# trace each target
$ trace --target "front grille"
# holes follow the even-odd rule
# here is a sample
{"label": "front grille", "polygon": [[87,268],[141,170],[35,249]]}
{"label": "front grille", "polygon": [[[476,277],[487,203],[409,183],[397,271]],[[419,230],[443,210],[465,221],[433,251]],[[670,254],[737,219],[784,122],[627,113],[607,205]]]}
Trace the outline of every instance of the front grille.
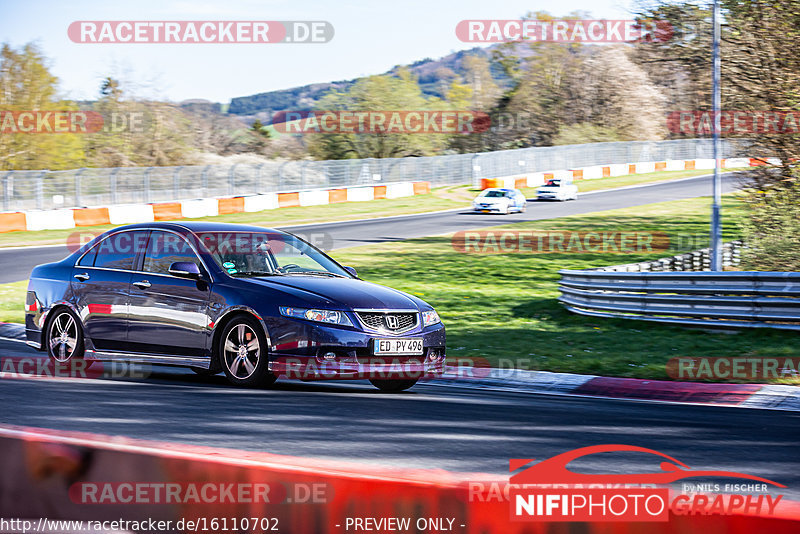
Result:
{"label": "front grille", "polygon": [[369,329],[393,332],[397,333],[407,331],[413,328],[417,325],[418,314],[413,312],[356,312],[363,325]]}

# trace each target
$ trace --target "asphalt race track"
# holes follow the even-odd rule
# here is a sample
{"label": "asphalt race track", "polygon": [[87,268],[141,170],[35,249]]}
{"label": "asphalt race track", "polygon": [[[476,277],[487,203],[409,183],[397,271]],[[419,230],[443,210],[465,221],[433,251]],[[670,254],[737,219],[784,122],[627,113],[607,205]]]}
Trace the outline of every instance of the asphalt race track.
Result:
{"label": "asphalt race track", "polygon": [[[154,367],[148,378],[84,379],[0,379],[0,423],[118,435],[140,438],[399,467],[437,468],[452,471],[507,475],[509,457],[543,459],[580,446],[613,443],[643,446],[668,454],[696,469],[720,469],[754,474],[787,484],[786,499],[800,498],[800,455],[796,452],[800,436],[800,413],[740,408],[628,401],[468,389],[421,383],[402,394],[381,394],[366,382],[302,382],[281,380],[270,389],[249,390],[230,387],[222,375],[209,378],[176,368]],[[649,455],[605,455],[571,463],[571,469],[588,472],[654,472],[659,466]],[[22,343],[0,340],[0,355],[45,357]]]}
{"label": "asphalt race track", "polygon": [[[478,214],[462,211],[453,211],[347,222],[340,222],[284,228],[326,248],[341,248],[434,235],[523,221],[539,220],[647,204],[652,203],[711,195],[711,176],[705,176],[609,191],[585,194],[576,202],[542,202],[530,201],[526,213],[505,216]],[[0,249],[0,284],[28,279],[33,267],[39,264],[60,260],[68,254],[66,246],[26,247],[22,253],[20,249]],[[723,174],[723,193],[735,190],[740,180],[734,173]]]}

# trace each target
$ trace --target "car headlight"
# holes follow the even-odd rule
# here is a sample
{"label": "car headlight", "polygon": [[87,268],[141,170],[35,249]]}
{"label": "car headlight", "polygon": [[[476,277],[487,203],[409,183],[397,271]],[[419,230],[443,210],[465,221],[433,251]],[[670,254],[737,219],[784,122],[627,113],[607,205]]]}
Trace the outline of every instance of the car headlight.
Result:
{"label": "car headlight", "polygon": [[441,322],[439,316],[435,310],[422,311],[423,325],[428,326],[436,324]]}
{"label": "car headlight", "polygon": [[291,307],[280,307],[279,310],[281,315],[292,318],[303,319],[316,322],[349,326],[354,326],[344,312],[332,310],[310,309]]}

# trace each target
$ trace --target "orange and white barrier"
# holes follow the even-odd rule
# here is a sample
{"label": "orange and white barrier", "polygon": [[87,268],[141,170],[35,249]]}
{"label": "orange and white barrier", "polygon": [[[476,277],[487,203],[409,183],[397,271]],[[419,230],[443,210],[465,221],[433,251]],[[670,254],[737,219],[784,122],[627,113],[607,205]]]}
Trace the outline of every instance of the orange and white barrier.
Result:
{"label": "orange and white barrier", "polygon": [[270,193],[245,196],[186,200],[162,203],[117,205],[99,207],[0,213],[0,232],[49,230],[112,224],[117,225],[213,216],[244,212],[255,212],[286,207],[312,206],[390,198],[397,198],[430,193],[430,183],[425,181],[391,183],[383,185],[346,187],[329,189],[316,189],[293,192]]}
{"label": "orange and white barrier", "polygon": [[[697,159],[695,160],[670,160],[655,162],[639,162],[619,164],[598,165],[564,170],[556,170],[492,178],[481,178],[480,183],[480,189],[497,188],[518,189],[526,187],[537,187],[552,179],[573,180],[598,179],[602,178],[667,171],[673,171],[715,169],[715,159]],[[752,158],[721,159],[722,167],[729,168],[747,167],[768,164],[775,165],[780,163],[774,158],[763,160]]]}
{"label": "orange and white barrier", "polygon": [[110,206],[108,209],[110,223],[115,225],[130,224],[142,222],[153,222],[155,218],[153,206],[149,204],[135,204],[131,205],[120,205]]}

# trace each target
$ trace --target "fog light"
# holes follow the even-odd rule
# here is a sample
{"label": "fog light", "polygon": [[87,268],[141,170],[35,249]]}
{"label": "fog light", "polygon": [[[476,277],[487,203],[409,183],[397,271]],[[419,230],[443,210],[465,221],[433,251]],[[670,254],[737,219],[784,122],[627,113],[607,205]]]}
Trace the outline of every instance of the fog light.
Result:
{"label": "fog light", "polygon": [[428,360],[432,362],[438,359],[438,353],[435,351],[430,351],[428,355]]}
{"label": "fog light", "polygon": [[323,359],[326,360],[335,360],[336,358],[336,353],[332,352],[328,352],[323,355]]}

